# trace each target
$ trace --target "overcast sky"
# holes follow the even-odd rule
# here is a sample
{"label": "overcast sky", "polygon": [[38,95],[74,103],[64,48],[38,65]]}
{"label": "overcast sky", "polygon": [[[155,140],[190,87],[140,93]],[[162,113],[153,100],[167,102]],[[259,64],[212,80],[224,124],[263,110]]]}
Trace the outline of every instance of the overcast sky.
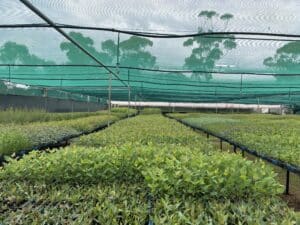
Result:
{"label": "overcast sky", "polygon": [[[201,22],[197,16],[202,10],[214,10],[220,14],[227,13],[233,14],[234,18],[225,29],[229,31],[273,32],[282,33],[298,34],[300,30],[300,0],[294,0],[125,0],[31,0],[32,3],[53,20],[58,23],[136,30],[156,32],[177,33],[186,33],[197,32]],[[61,63],[66,61],[66,57],[60,50],[59,45],[64,39],[52,29],[23,29],[21,30],[0,30],[0,45],[9,40],[26,44],[33,53],[41,57]],[[218,64],[223,65],[233,65],[238,67],[259,69],[263,67],[263,59],[274,54],[277,48],[281,47],[286,42],[268,41],[260,41],[238,40],[238,47],[226,55]],[[180,68],[184,64],[184,60],[190,53],[191,49],[182,47],[182,43],[187,39],[152,39],[154,45],[150,50],[157,58],[158,65],[162,68]],[[33,14],[17,0],[0,0],[0,24],[25,23],[39,23],[43,22]],[[116,38],[116,34],[97,32],[82,32],[94,39],[98,50],[102,41],[111,38]],[[225,31],[224,24],[220,23],[214,25],[217,31]],[[128,37],[122,35],[123,39]]]}

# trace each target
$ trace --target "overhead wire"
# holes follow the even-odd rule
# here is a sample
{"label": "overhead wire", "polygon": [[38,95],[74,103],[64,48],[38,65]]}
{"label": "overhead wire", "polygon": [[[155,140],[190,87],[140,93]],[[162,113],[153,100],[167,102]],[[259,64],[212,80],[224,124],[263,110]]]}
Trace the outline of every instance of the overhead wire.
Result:
{"label": "overhead wire", "polygon": [[[125,34],[153,38],[180,38],[201,37],[210,38],[233,39],[238,39],[255,40],[278,41],[300,41],[300,36],[300,34],[273,33],[271,32],[247,32],[235,31],[213,32],[197,32],[184,34],[166,33],[151,32],[133,31],[121,29],[100,27],[86,26],[71,25],[67,24],[54,23],[56,27],[63,29],[68,29],[89,30],[102,31],[106,31]],[[42,23],[32,23],[30,24],[1,24],[0,29],[6,29],[11,28],[9,29],[20,28],[51,28],[52,26],[48,24]],[[279,37],[277,38],[270,38],[248,37],[233,37],[227,35],[240,35],[272,37]],[[284,38],[299,38],[299,39],[282,39]],[[219,35],[225,35],[223,36],[217,36]]]}

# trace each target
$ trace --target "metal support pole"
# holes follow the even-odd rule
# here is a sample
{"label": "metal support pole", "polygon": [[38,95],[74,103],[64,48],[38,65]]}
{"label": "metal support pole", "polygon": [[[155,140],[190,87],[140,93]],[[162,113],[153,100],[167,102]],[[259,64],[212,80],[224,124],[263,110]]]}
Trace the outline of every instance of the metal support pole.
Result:
{"label": "metal support pole", "polygon": [[[240,81],[240,97],[241,99],[243,92],[242,94],[243,84],[243,74],[241,74]],[[240,103],[237,110],[238,114],[240,111]]]}
{"label": "metal support pole", "polygon": [[130,70],[128,70],[128,83],[129,87],[128,88],[128,118],[129,116],[130,105],[131,97],[130,82]]}
{"label": "metal support pole", "polygon": [[128,118],[129,116],[130,105],[131,97],[131,91],[129,86],[128,91]]}
{"label": "metal support pole", "polygon": [[142,102],[143,90],[143,82],[141,82],[141,91],[140,98]]}
{"label": "metal support pole", "polygon": [[9,72],[9,82],[11,82],[11,66],[9,64],[8,68]]}
{"label": "metal support pole", "polygon": [[[217,114],[218,113],[217,108],[217,102],[216,100],[215,109],[215,113]],[[215,87],[215,96],[217,99],[217,87]]]}
{"label": "metal support pole", "polygon": [[118,31],[117,42],[117,61],[116,65],[117,73],[119,76],[119,72],[120,58],[120,52],[119,48],[120,42],[120,34]]}
{"label": "metal support pole", "polygon": [[45,98],[44,102],[44,106],[46,113],[47,111],[47,97],[48,95],[47,90],[48,89],[44,88],[44,98]]}
{"label": "metal support pole", "polygon": [[286,177],[286,185],[285,194],[288,195],[289,195],[289,190],[290,178],[290,174],[289,170],[287,170]]}
{"label": "metal support pole", "polygon": [[236,152],[237,146],[235,145],[233,145],[233,150],[235,154]]}
{"label": "metal support pole", "polygon": [[62,85],[63,79],[62,81],[62,76],[61,74],[60,84],[60,88],[62,91]]}
{"label": "metal support pole", "polygon": [[111,75],[109,72],[108,77],[109,75],[108,86],[108,103],[107,101],[108,107],[108,112],[109,118],[107,124],[108,128],[110,126],[110,122],[111,110]]}
{"label": "metal support pole", "polygon": [[242,92],[243,80],[243,74],[241,74],[240,85],[240,96],[242,96]]}
{"label": "metal support pole", "polygon": [[148,201],[148,212],[146,224],[149,225],[154,225],[154,223],[152,219],[153,215],[153,207],[154,209],[153,196],[150,194],[149,193],[147,197]]}
{"label": "metal support pole", "polygon": [[291,101],[291,88],[289,88],[289,108],[293,107],[292,106]]}
{"label": "metal support pole", "polygon": [[[108,94],[108,108],[109,118],[111,115],[111,73],[109,73],[109,79]],[[108,121],[108,127],[110,124],[110,117]]]}

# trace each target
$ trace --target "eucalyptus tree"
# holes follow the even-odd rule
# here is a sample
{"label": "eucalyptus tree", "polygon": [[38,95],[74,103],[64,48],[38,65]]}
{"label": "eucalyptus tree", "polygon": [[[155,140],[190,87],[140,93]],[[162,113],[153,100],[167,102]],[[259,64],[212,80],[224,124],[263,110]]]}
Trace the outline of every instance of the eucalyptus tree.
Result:
{"label": "eucalyptus tree", "polygon": [[[186,47],[191,47],[192,51],[190,55],[185,59],[184,67],[194,71],[199,71],[192,74],[192,78],[200,80],[208,80],[212,79],[211,71],[215,68],[217,61],[221,59],[226,53],[236,48],[236,43],[233,35],[212,36],[214,35],[202,35],[193,37],[186,40],[183,44]],[[205,33],[213,33],[217,28],[221,28],[226,29],[229,23],[233,18],[233,14],[226,13],[221,15],[214,11],[202,11],[197,15],[201,21],[200,26],[198,29],[198,34]]]}

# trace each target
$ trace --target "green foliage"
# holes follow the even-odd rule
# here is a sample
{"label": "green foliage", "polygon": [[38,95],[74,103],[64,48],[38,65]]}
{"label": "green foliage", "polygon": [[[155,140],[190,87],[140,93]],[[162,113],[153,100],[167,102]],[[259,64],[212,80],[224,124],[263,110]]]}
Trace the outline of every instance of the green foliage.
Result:
{"label": "green foliage", "polygon": [[[146,188],[138,184],[123,184],[103,186],[104,185],[80,186],[75,187],[65,184],[60,186],[56,185],[33,186],[23,183],[16,185],[7,182],[5,185],[6,192],[0,193],[3,204],[0,205],[0,220],[4,224],[8,224],[12,225],[19,224],[31,225],[50,224],[116,224],[129,224],[136,225],[145,224],[148,212],[147,208],[148,204],[146,197]],[[237,202],[224,201],[220,202],[212,200],[208,202],[204,202],[190,198],[171,198],[167,196],[155,200],[154,205],[153,219],[156,224],[175,224],[182,225],[191,224],[195,225],[210,224],[218,225],[223,224],[237,224],[254,225],[259,224],[290,225],[294,225],[296,220],[294,214],[282,203],[277,200],[271,199],[267,199],[252,201],[245,200]]]}
{"label": "green foliage", "polygon": [[[159,115],[144,115],[119,122],[101,132],[83,137],[76,143],[84,146],[73,146],[60,150],[53,150],[49,153],[41,152],[32,152],[18,161],[12,160],[0,170],[0,221],[9,224],[42,224],[58,223],[71,224],[144,224],[148,215],[148,193],[153,197],[153,213],[151,217],[156,224],[291,224],[295,224],[296,218],[294,213],[275,196],[283,190],[275,180],[275,173],[261,162],[250,162],[238,155],[216,152],[205,139],[188,128],[173,120],[169,120]],[[97,149],[93,146],[104,146]]]}
{"label": "green foliage", "polygon": [[0,61],[5,64],[33,64],[53,64],[55,63],[51,61],[47,61],[33,54],[31,54],[27,46],[26,45],[15,43],[17,42],[8,41],[3,44],[0,48]]}
{"label": "green foliage", "polygon": [[300,57],[300,46],[298,42],[296,41],[292,41],[277,49],[276,53],[273,57],[269,57],[264,60],[264,65],[268,66],[269,67],[274,68],[277,70],[299,70],[299,66],[300,60],[299,55]]}
{"label": "green foliage", "polygon": [[153,42],[146,38],[135,36],[131,36],[129,39],[125,40],[120,43],[120,65],[127,66],[139,67],[144,68],[153,68],[155,65],[156,61],[156,57],[151,54],[150,52],[146,50],[147,47],[151,47],[153,46]]}
{"label": "green foliage", "polygon": [[98,149],[82,147],[75,147],[57,151],[53,151],[52,154],[33,152],[26,156],[22,160],[18,161],[13,160],[5,166],[5,169],[1,175],[0,180],[8,178],[15,181],[28,181],[34,183],[43,182],[47,184],[56,183],[65,184],[63,183],[80,184],[87,184],[100,183],[104,184],[115,183],[126,181],[133,183],[137,182],[142,179],[140,174],[134,164],[134,160],[142,154],[134,151],[129,151],[129,148],[123,147],[119,149],[116,148]]}
{"label": "green foliage", "polygon": [[[276,50],[276,52],[273,57],[268,57],[264,59],[263,64],[268,67],[272,69],[275,73],[298,73],[298,72],[300,68],[299,64],[300,62],[300,45],[298,41],[291,41]],[[299,83],[300,80],[298,76],[294,76],[286,78],[286,76],[276,76],[276,80],[279,82],[284,82],[285,84],[288,80],[291,84]]]}
{"label": "green foliage", "polygon": [[296,224],[300,224],[300,212],[296,212],[296,220],[297,220]]}
{"label": "green foliage", "polygon": [[22,131],[22,129],[5,128],[3,129],[2,130],[0,126],[1,133],[0,131],[0,155],[7,155],[17,151],[21,149],[25,149],[30,147],[32,146],[30,141]]}
{"label": "green foliage", "polygon": [[141,112],[141,114],[160,114],[161,113],[161,109],[159,108],[144,108]]}
{"label": "green foliage", "polygon": [[125,113],[126,114],[132,115],[136,113],[136,110],[131,108],[128,109],[127,107],[121,107],[119,108],[113,108],[112,107],[111,112],[114,114],[112,115],[119,116],[123,117]]}
{"label": "green foliage", "polygon": [[[111,64],[113,60],[113,56],[115,49],[109,49],[106,43],[102,43],[102,51],[100,52],[95,48],[93,39],[89,37],[86,37],[82,34],[78,32],[70,32],[69,35],[75,40],[79,43],[88,51],[99,60],[100,60],[105,64]],[[71,64],[88,64],[92,65],[96,63],[79,49],[76,46],[69,42],[62,42],[60,45],[61,50],[66,52],[66,55],[69,61],[68,63]]]}
{"label": "green foliage", "polygon": [[299,139],[300,133],[300,118],[297,116],[287,116],[265,115],[254,115],[256,114],[248,115],[235,114],[226,115],[204,114],[169,114],[190,124],[208,129],[225,137],[229,138],[250,148],[274,158],[279,159],[288,163],[300,166],[300,143]]}
{"label": "green foliage", "polygon": [[[119,45],[119,64],[125,66],[146,67],[151,68],[155,66],[156,61],[156,57],[146,50],[147,47],[152,47],[153,42],[146,38],[135,36],[131,36],[129,39],[121,41]],[[82,34],[78,32],[70,32],[70,36],[80,43],[86,49],[93,55],[100,60],[105,64],[111,65],[117,61],[117,51],[118,47],[114,40],[109,39],[101,43],[101,51],[98,51],[94,45],[94,41],[91,37],[86,37]],[[68,64],[94,64],[94,61],[89,58],[71,43],[67,42],[62,42],[60,45],[61,50],[66,52],[66,54],[69,60]]]}
{"label": "green foliage", "polygon": [[22,124],[34,122],[39,122],[58,121],[63,120],[74,119],[82,117],[92,116],[99,115],[103,114],[103,112],[84,112],[62,113],[49,113],[41,109],[25,109],[9,108],[5,110],[0,110],[0,123],[3,124],[9,123]]}
{"label": "green foliage", "polygon": [[184,225],[188,224],[193,225],[202,225],[206,224],[219,225],[235,224],[256,225],[278,224],[291,225],[296,224],[296,219],[294,213],[287,208],[285,204],[273,199],[265,199],[263,200],[259,199],[255,201],[247,201],[243,200],[238,202],[224,201],[221,202],[212,200],[205,202],[198,201],[191,198],[185,199],[164,197],[156,202],[154,214],[154,221],[160,224],[173,224]]}
{"label": "green foliage", "polygon": [[[100,149],[81,147],[68,148],[51,154],[43,153],[33,152],[19,161],[11,161],[0,174],[0,180],[25,181],[36,183],[44,183],[48,184],[57,183],[86,184],[99,183],[106,184],[122,182],[131,183],[139,183],[144,180],[152,192],[156,196],[192,196],[204,199],[227,199],[236,200],[246,198],[256,198],[268,196],[274,196],[282,191],[280,186],[274,179],[275,175],[270,168],[266,168],[263,164],[248,161],[236,155],[217,153],[211,156],[202,154],[198,151],[183,147],[175,147],[171,145],[162,146],[158,151],[158,147],[149,145],[145,146],[133,145],[129,144],[124,146],[116,147],[108,147]],[[214,164],[210,163],[212,160]]]}
{"label": "green foliage", "polygon": [[[133,225],[136,220],[140,221],[146,217],[147,201],[147,185],[155,196],[153,220],[160,224],[186,224],[188,220],[190,224],[202,224],[208,221],[214,221],[214,224],[226,224],[233,221],[254,224],[260,221],[271,221],[275,224],[292,224],[295,218],[292,212],[287,209],[285,205],[273,198],[278,191],[279,186],[272,177],[273,172],[262,164],[249,162],[235,155],[217,154],[213,156],[204,155],[183,147],[174,150],[166,147],[162,149],[152,146],[132,146],[128,145],[117,148],[112,147],[99,149],[79,147],[68,148],[60,151],[54,151],[50,154],[33,152],[19,161],[11,161],[0,174],[1,184],[0,188],[3,201],[2,210],[7,209],[5,219],[13,221],[20,217],[25,221],[50,221],[57,217],[58,221],[75,219],[75,224],[80,222],[95,219],[99,221],[115,221],[121,213],[122,219]],[[13,205],[23,205],[16,211],[9,209]],[[210,160],[217,163],[213,165],[209,164]]]}
{"label": "green foliage", "polygon": [[[184,66],[189,69],[194,70],[207,71],[208,73],[195,72],[192,74],[192,78],[203,80],[208,80],[212,79],[212,74],[208,72],[211,71],[215,68],[216,62],[222,58],[226,52],[236,48],[236,43],[233,35],[222,35],[222,37],[216,38],[210,38],[199,36],[187,39],[183,44],[183,46],[192,47],[192,51],[191,55],[186,58]],[[212,32],[214,31],[213,24],[213,18],[217,18],[219,20],[225,21],[224,29],[226,29],[229,21],[233,18],[233,14],[224,14],[220,16],[217,12],[213,11],[206,11],[206,10],[199,13],[198,17],[204,19],[203,25],[199,29],[199,33]],[[206,27],[208,23],[211,27]]]}
{"label": "green foliage", "polygon": [[219,15],[214,11],[210,11],[204,10],[205,11],[201,11],[198,15],[198,17],[204,17],[208,19],[212,19],[214,17]]}
{"label": "green foliage", "polygon": [[203,141],[204,138],[194,132],[190,129],[176,122],[163,117],[162,115],[152,114],[154,115],[143,115],[118,122],[117,125],[112,126],[104,131],[81,137],[73,142],[77,145],[97,147],[110,146],[120,146],[126,143],[134,144],[134,143],[147,145],[148,144],[158,145],[169,144],[174,146],[188,146],[191,148],[196,148],[206,152],[211,152],[214,148],[205,141]]}
{"label": "green foliage", "polygon": [[[14,124],[10,124],[10,126],[4,125],[5,124],[0,125],[0,155],[11,155],[12,153],[27,149],[31,147],[36,147],[45,144],[54,143],[63,138],[72,135],[76,135],[82,132],[90,131],[101,125],[107,124],[108,121],[115,121],[127,115],[127,113],[120,111],[116,111],[118,112],[113,112],[111,116],[107,115],[107,112],[101,112],[93,114],[87,114],[90,116],[81,118],[84,114],[80,115],[80,117],[76,119],[70,119],[58,121],[28,123],[23,125]],[[28,116],[28,119],[36,119],[40,117],[32,117]],[[128,111],[131,115],[134,111],[134,110]],[[20,114],[21,115],[25,113],[22,110]],[[17,119],[13,115],[12,118]],[[53,117],[49,116],[52,118],[56,118],[58,117]],[[40,116],[40,113],[36,113]],[[66,115],[62,115],[63,117]]]}
{"label": "green foliage", "polygon": [[138,185],[133,185],[123,184],[103,186],[104,185],[82,186],[71,186],[67,184],[61,185],[38,185],[34,186],[23,183],[16,185],[12,183],[4,183],[5,192],[0,193],[1,200],[0,209],[0,221],[4,224],[16,225],[17,224],[31,225],[50,224],[72,224],[77,225],[100,224],[126,224],[139,225],[144,223],[147,215],[147,202],[145,196],[145,188]]}
{"label": "green foliage", "polygon": [[147,170],[143,172],[148,185],[156,195],[163,195],[167,194],[171,196],[191,196],[203,199],[229,199],[234,200],[250,198],[257,198],[267,196],[274,196],[282,191],[281,187],[275,182],[274,175],[270,168],[265,168],[263,164],[254,164],[241,158],[240,156],[235,157],[228,154],[215,154],[210,156],[204,155],[198,152],[189,151],[183,148],[178,148],[172,151],[162,149],[157,153],[152,156],[154,161],[147,159],[146,163],[148,163]]}

